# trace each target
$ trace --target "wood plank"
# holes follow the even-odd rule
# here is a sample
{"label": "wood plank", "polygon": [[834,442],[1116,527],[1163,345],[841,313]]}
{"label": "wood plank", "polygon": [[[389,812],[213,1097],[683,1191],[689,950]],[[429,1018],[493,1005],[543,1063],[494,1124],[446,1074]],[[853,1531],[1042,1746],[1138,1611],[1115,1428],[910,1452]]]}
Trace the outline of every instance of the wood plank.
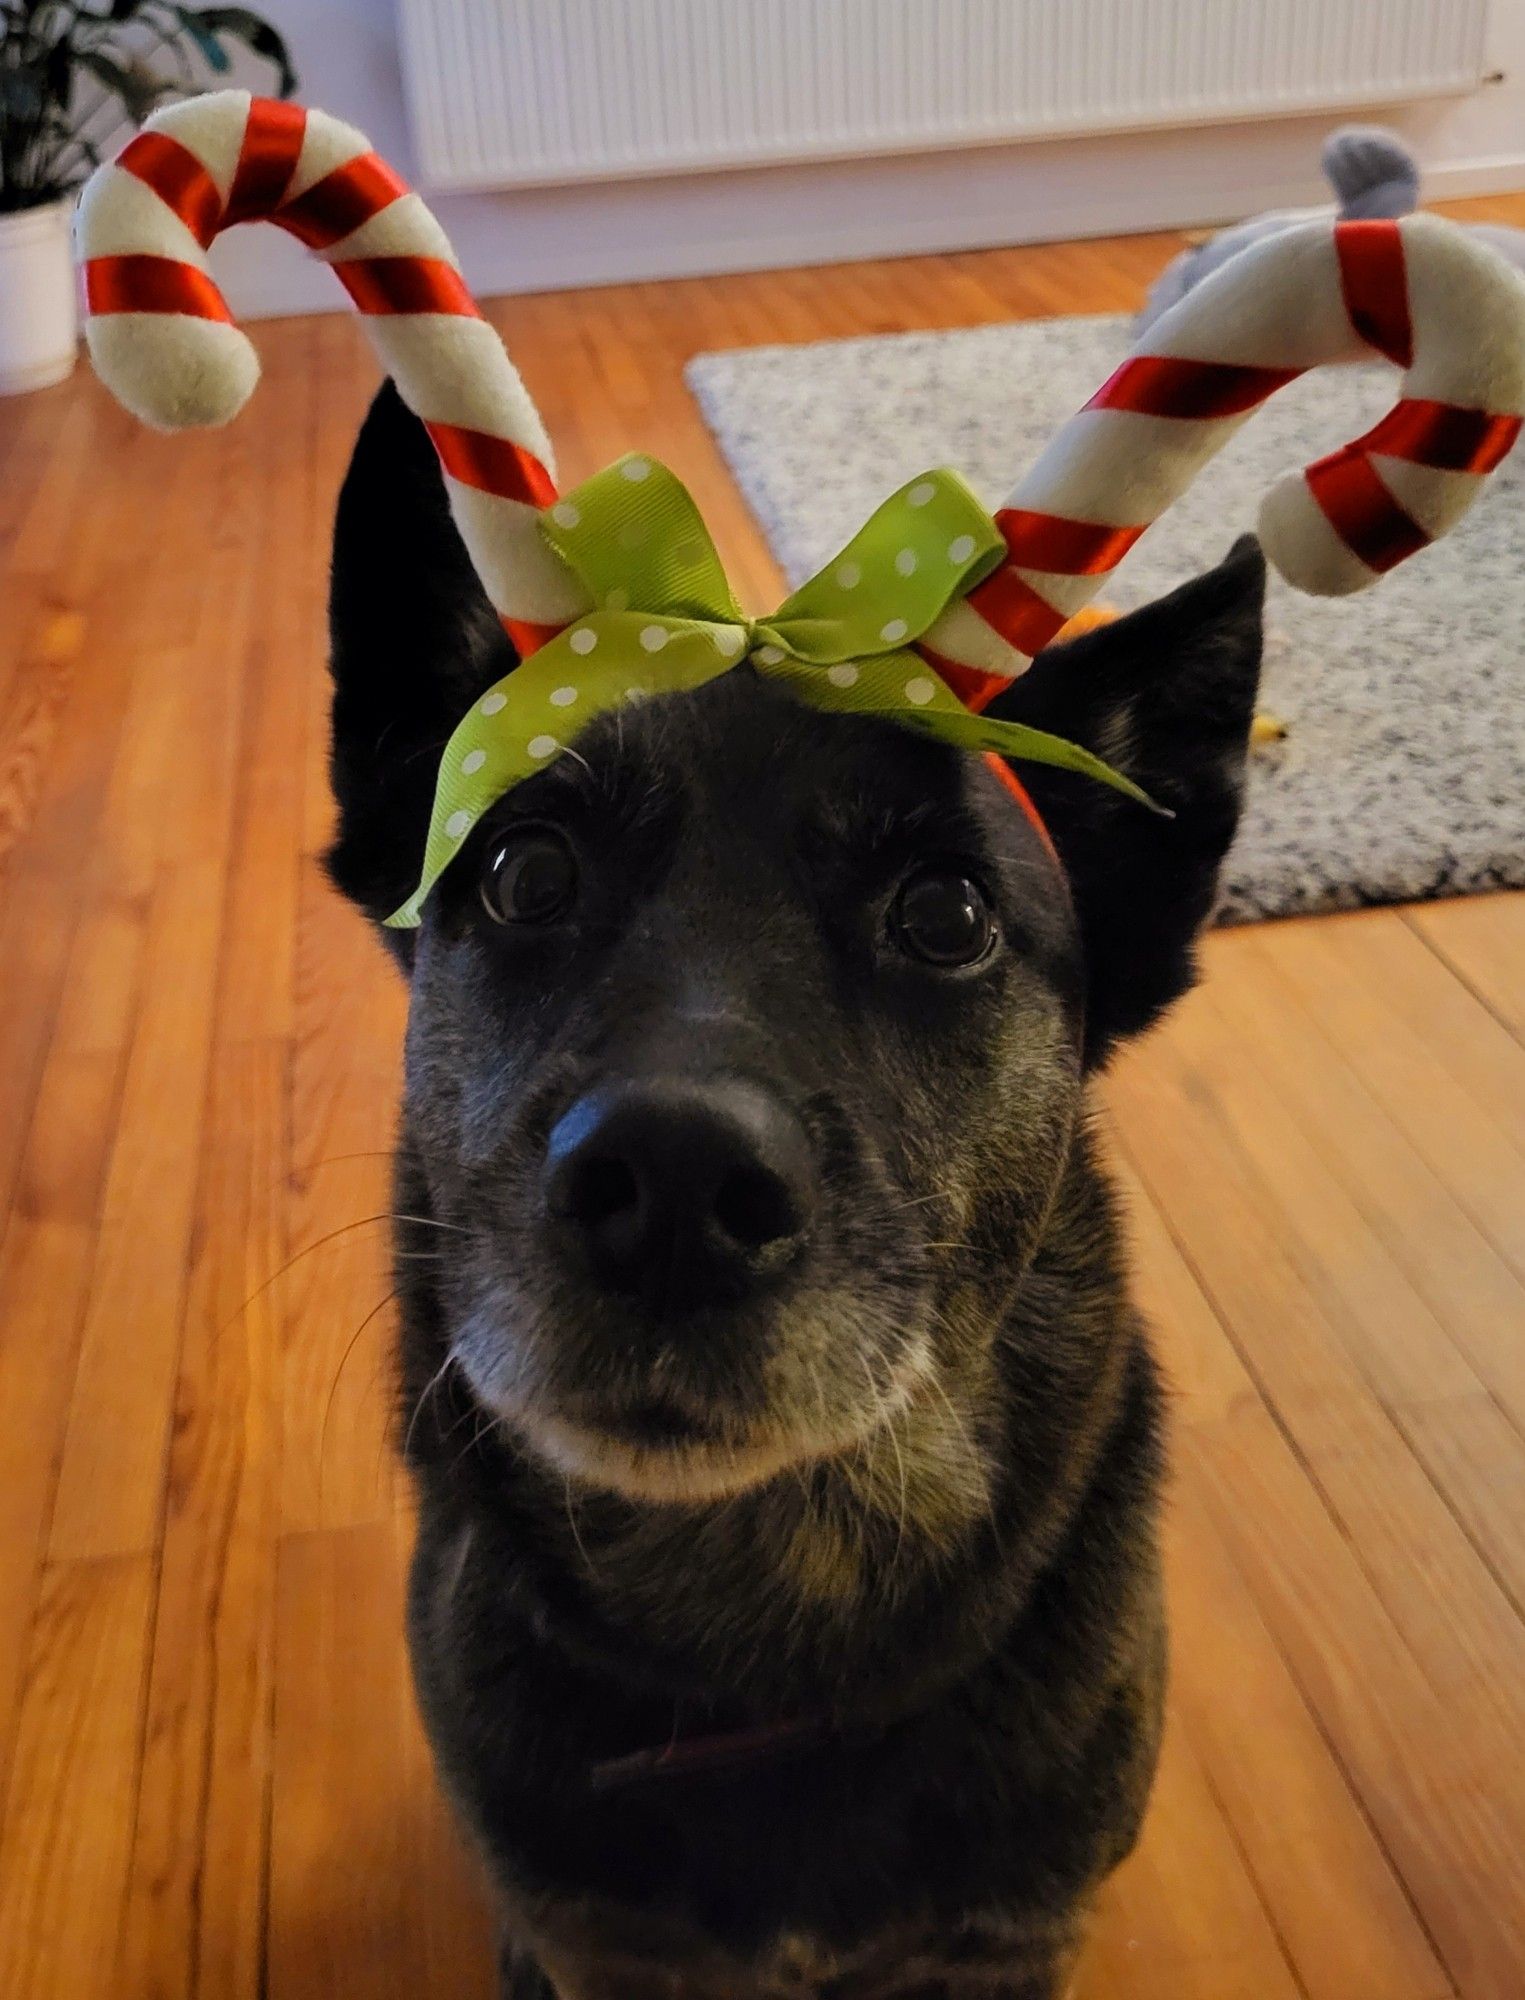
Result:
{"label": "wood plank", "polygon": [[[1519,1462],[1510,1484],[1525,1483],[1525,1441],[1405,1274],[1379,1232],[1366,1221],[1350,1190],[1319,1156],[1315,1142],[1328,1113],[1316,1114],[1308,1137],[1290,1114],[1284,1081],[1260,1075],[1259,1064],[1270,1040],[1249,1046],[1223,1026],[1210,988],[1191,1025],[1192,1063],[1213,1080],[1227,1147],[1243,1159],[1273,1204],[1298,1269],[1381,1410],[1391,1419],[1386,1435],[1404,1439],[1517,1611],[1525,1602],[1525,1547],[1518,1532],[1522,1515],[1510,1519],[1492,1482],[1457,1476],[1462,1462],[1445,1445],[1453,1427],[1461,1427],[1486,1449],[1490,1467]],[[1357,1188],[1368,1179],[1365,1161],[1356,1162],[1350,1178]]]}
{"label": "wood plank", "polygon": [[1104,1890],[1095,1932],[1079,1971],[1078,2000],[1216,2000],[1232,1995],[1252,2000],[1302,2000],[1303,1990],[1292,1971],[1199,1762],[1180,1725],[1173,1718],[1166,1732],[1150,1817],[1139,1846]]}
{"label": "wood plank", "polygon": [[[1525,1183],[1525,1137],[1509,1124],[1507,1110],[1489,1109],[1458,1089],[1444,1065],[1436,1061],[1389,995],[1364,980],[1325,925],[1294,923],[1284,927],[1269,954],[1264,940],[1252,940],[1251,949],[1279,980],[1297,992],[1329,1042],[1358,1064],[1365,1079],[1380,1093],[1394,1121],[1518,1276],[1525,1276],[1525,1205],[1519,1194]],[[1376,913],[1391,925],[1399,921],[1387,913]]]}
{"label": "wood plank", "polygon": [[1353,920],[1352,937],[1359,938],[1359,949],[1351,957],[1351,967],[1366,990],[1375,994],[1422,1045],[1430,1061],[1477,1109],[1511,1135],[1525,1133],[1525,1046],[1456,975],[1416,926],[1389,918],[1379,925],[1369,915]]}
{"label": "wood plank", "polygon": [[1174,1423],[1187,1428],[1227,1416],[1243,1404],[1258,1401],[1258,1389],[1167,1226],[1164,1217],[1114,1136],[1107,1150],[1107,1168],[1124,1199],[1133,1294],[1148,1321],[1155,1351],[1164,1369]]}
{"label": "wood plank", "polygon": [[1268,1402],[1310,1466],[1332,1511],[1362,1548],[1374,1580],[1439,1692],[1466,1702],[1479,1769],[1501,1754],[1510,1732],[1525,1727],[1525,1630],[1508,1595],[1414,1455],[1397,1403],[1372,1390],[1341,1336],[1348,1321],[1340,1309],[1360,1287],[1360,1273],[1330,1306],[1300,1272],[1309,1252],[1295,1220],[1251,1161],[1222,1144],[1222,1089],[1181,1022],[1160,1034],[1146,1061],[1123,1063],[1113,1082],[1124,1123],[1124,1145],[1175,1229],[1178,1239]]}
{"label": "wood plank", "polygon": [[1318,1013],[1274,977],[1254,938],[1214,941],[1209,950],[1208,1008],[1230,1022],[1245,1051],[1314,1141],[1381,1240],[1517,1428],[1525,1429],[1525,1351],[1519,1337],[1525,1306],[1521,1282],[1403,1130],[1393,1103],[1363,1075],[1359,1049],[1348,1060],[1320,1031]]}
{"label": "wood plank", "polygon": [[292,1060],[295,1143],[289,1192],[291,1267],[277,1278],[288,1330],[283,1375],[283,1525],[288,1531],[380,1519],[392,1512],[396,1495],[388,1444],[393,1403],[388,1300],[391,1290],[386,1218],[391,1210],[389,1152],[400,1080],[400,1049],[406,990],[358,915],[340,906],[309,862],[300,889],[296,1029]]}
{"label": "wood plank", "polygon": [[[1299,1515],[1314,1514],[1324,1533],[1359,1551],[1363,1570],[1402,1641],[1402,1652],[1383,1665],[1374,1634],[1363,1677],[1350,1683],[1375,1712],[1384,1706],[1447,1721],[1444,1772],[1423,1772],[1424,1797],[1393,1810],[1393,1758],[1367,1768],[1361,1792],[1452,1972],[1474,1964],[1479,1991],[1504,1991],[1503,1972],[1525,1941],[1525,1888],[1496,1882],[1487,1947],[1478,1940],[1475,1915],[1457,1916],[1454,1877],[1477,1870],[1479,1844],[1496,1872],[1506,1847],[1525,1838],[1525,1800],[1493,1796],[1489,1774],[1508,1762],[1520,1729],[1519,1668],[1500,1664],[1517,1654],[1523,1636],[1518,1615],[1379,1404],[1361,1392],[1337,1335],[1304,1285],[1274,1223],[1264,1187],[1219,1147],[1199,1107],[1212,1093],[1200,1073],[1171,1076],[1168,1031],[1143,1059],[1123,1063],[1113,1084],[1125,1146],[1173,1230],[1312,1481],[1301,1492],[1284,1476],[1272,1500],[1260,1493],[1250,1509],[1269,1528],[1274,1550],[1258,1550],[1257,1590],[1264,1601],[1280,1579],[1270,1566]],[[1193,1459],[1232,1465],[1243,1480],[1263,1479],[1276,1458],[1270,1415],[1251,1406],[1212,1432],[1205,1424],[1193,1432]],[[1373,1757],[1369,1717],[1352,1718],[1349,1689],[1324,1727],[1338,1740],[1357,1738],[1346,1759]],[[1419,1839],[1437,1848],[1420,1885],[1417,1858],[1405,1845]]]}
{"label": "wood plank", "polygon": [[276,1695],[276,1753],[269,1897],[268,2000],[325,2000],[341,1989],[349,2000],[393,2000],[401,1993],[487,1999],[492,1992],[490,1930],[485,1907],[445,1822],[432,1782],[421,1783],[421,1755],[398,1635],[402,1616],[401,1551],[395,1522],[291,1535],[281,1544]]}
{"label": "wood plank", "polygon": [[1471,2000],[1511,2000],[1525,1959],[1525,1927],[1515,1857],[1520,1849],[1514,1797],[1499,1783],[1500,1760],[1469,1756],[1459,1740],[1466,1713],[1440,1697],[1372,1585],[1359,1538],[1342,1530],[1267,1410],[1249,1408],[1221,1426],[1197,1432],[1178,1462],[1181,1486],[1194,1492],[1228,1545],[1293,1675],[1403,1881],[1405,1891],[1459,1993]]}
{"label": "wood plank", "polygon": [[[1372,1827],[1356,1787],[1302,1693],[1194,1484],[1174,1490],[1166,1518],[1167,1579],[1172,1622],[1172,1706],[1194,1744],[1290,1962],[1309,2000],[1343,2000],[1343,1995],[1444,1995],[1454,1990],[1410,1905],[1393,1863]],[[1176,1394],[1177,1459],[1191,1462],[1202,1433],[1212,1443],[1264,1409],[1228,1332],[1207,1303],[1151,1196],[1124,1157],[1111,1167],[1126,1196],[1138,1296],[1155,1329]]]}
{"label": "wood plank", "polygon": [[[199,755],[178,762],[175,781],[158,798],[153,822],[158,846],[144,978],[106,1186],[99,1258],[84,1333],[50,1541],[54,1556],[78,1557],[152,1548],[157,1536],[213,1014],[223,933],[235,777],[243,714],[242,666],[248,642],[260,546],[250,489],[255,485],[242,454],[223,451],[212,462],[215,494],[235,517],[242,508],[248,540],[209,553],[200,573],[204,587],[190,652],[167,662],[169,743],[196,742]],[[133,1367],[121,1366],[124,1326],[129,1328]]]}
{"label": "wood plank", "polygon": [[[1195,1490],[1181,1495],[1170,1517],[1168,1579],[1173,1625],[1173,1702],[1308,2000],[1442,2000],[1454,1990],[1328,1738],[1309,1707],[1249,1590]],[[1188,1434],[1180,1449],[1190,1455],[1195,1439]]]}
{"label": "wood plank", "polygon": [[[129,726],[145,675],[145,621],[151,617],[153,529],[141,510],[128,507],[131,479],[119,452],[101,466],[57,574],[44,579],[45,619],[62,641],[63,653],[40,655],[54,688],[43,702],[58,722],[45,756],[46,782],[31,795],[21,779],[11,845],[0,862],[0,959],[7,967],[7,1033],[0,1045],[0,1210],[8,1206],[33,1112],[40,1073],[55,1015],[71,1003],[63,982],[76,929],[90,907],[125,891],[123,865],[82,894],[81,871],[99,852],[116,851],[110,799],[124,758],[119,744]],[[6,634],[25,635],[27,622],[8,587]],[[30,695],[23,679],[9,727],[18,727]],[[184,467],[175,493],[194,490],[193,467]],[[10,553],[7,568],[19,561],[24,534]],[[0,760],[10,738],[0,732]]]}
{"label": "wood plank", "polygon": [[142,1684],[146,1663],[154,1564],[146,1555],[55,1565],[46,1574],[32,1631],[25,1692],[0,1839],[0,1990],[8,2000],[61,2000],[61,1996],[115,1994],[117,1936],[138,1761]]}
{"label": "wood plank", "polygon": [[1423,905],[1404,914],[1411,927],[1517,1039],[1525,1040],[1525,892]]}
{"label": "wood plank", "polygon": [[322,485],[311,448],[320,386],[304,341],[277,381],[291,412],[290,422],[269,433],[263,559],[278,585],[252,625],[245,659],[243,728],[235,780],[229,856],[228,896],[215,1025],[217,1044],[293,1034],[295,1012],[295,943],[304,796],[314,714],[312,692],[324,686],[324,630],[320,594],[312,587],[312,552],[329,538],[334,497]]}
{"label": "wood plank", "polygon": [[220,1049],[213,1070],[196,1204],[199,1221],[176,1388],[140,1781],[123,1905],[122,1990],[150,2000],[257,2000],[263,1981],[265,1846],[268,1832],[280,1450],[280,1310],[277,1292],[260,1282],[283,1258],[286,1239],[285,1171],[289,1148],[286,1054],[282,1044],[235,1041]]}
{"label": "wood plank", "polygon": [[0,1430],[0,1803],[4,1798],[15,1726],[21,1702],[37,1593],[44,1561],[59,1445],[67,1419],[74,1355],[93,1257],[94,1231],[86,1225],[19,1216],[12,1218],[0,1254],[0,1404],[7,1416]]}

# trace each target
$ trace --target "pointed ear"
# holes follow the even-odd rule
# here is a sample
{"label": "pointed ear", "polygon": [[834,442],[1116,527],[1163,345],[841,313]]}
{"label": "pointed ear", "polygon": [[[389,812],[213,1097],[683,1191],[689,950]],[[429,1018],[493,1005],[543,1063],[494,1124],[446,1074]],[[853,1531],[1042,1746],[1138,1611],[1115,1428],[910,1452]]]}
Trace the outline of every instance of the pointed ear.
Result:
{"label": "pointed ear", "polygon": [[1086,1062],[1100,1064],[1118,1041],[1145,1028],[1194,981],[1194,939],[1213,907],[1219,867],[1237,826],[1261,655],[1265,563],[1254,537],[1245,536],[1218,567],[1144,609],[1046,653],[990,707],[990,713],[1027,723],[1081,743],[1140,784],[1176,817],[1158,818],[1096,781],[1028,763],[1017,767],[1052,836],[1073,888],[1087,969]]}
{"label": "pointed ear", "polygon": [[338,833],[325,861],[334,884],[378,922],[401,904],[417,884],[441,752],[470,703],[515,664],[516,657],[476,575],[450,516],[436,454],[422,425],[388,382],[378,393],[359,435],[337,506],[330,591],[330,637],[333,689],[330,775],[339,811]]}

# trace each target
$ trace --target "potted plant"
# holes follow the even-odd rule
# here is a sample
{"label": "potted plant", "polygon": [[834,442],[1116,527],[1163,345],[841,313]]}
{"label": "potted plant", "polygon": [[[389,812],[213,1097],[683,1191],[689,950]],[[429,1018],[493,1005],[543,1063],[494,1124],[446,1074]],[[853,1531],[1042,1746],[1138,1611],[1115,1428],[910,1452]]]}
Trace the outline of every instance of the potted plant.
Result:
{"label": "potted plant", "polygon": [[75,191],[126,123],[140,123],[162,100],[191,93],[232,66],[229,45],[242,45],[274,69],[280,94],[289,95],[297,82],[284,42],[274,28],[246,7],[184,7],[165,0],[0,0],[0,394],[35,388],[64,379],[74,364],[77,340],[77,309],[69,237]]}

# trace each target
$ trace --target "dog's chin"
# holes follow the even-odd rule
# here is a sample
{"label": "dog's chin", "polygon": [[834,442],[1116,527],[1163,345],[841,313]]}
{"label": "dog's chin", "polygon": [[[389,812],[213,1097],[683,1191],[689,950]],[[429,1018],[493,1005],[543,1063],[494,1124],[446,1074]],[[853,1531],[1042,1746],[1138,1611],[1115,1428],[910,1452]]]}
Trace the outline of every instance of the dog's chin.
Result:
{"label": "dog's chin", "polygon": [[827,1455],[841,1446],[804,1437],[729,1441],[708,1440],[641,1442],[560,1415],[515,1413],[508,1421],[530,1451],[562,1476],[638,1502],[698,1504],[722,1500],[762,1486],[793,1467]]}
{"label": "dog's chin", "polygon": [[[698,1504],[721,1501],[764,1486],[782,1475],[856,1451],[909,1404],[929,1369],[926,1345],[918,1341],[896,1371],[887,1394],[871,1408],[846,1417],[832,1430],[766,1426],[734,1436],[705,1433],[704,1428],[679,1421],[671,1427],[611,1418],[608,1422],[541,1408],[500,1409],[499,1414],[534,1456],[565,1478],[641,1503]],[[670,1432],[661,1436],[640,1435],[651,1428]]]}

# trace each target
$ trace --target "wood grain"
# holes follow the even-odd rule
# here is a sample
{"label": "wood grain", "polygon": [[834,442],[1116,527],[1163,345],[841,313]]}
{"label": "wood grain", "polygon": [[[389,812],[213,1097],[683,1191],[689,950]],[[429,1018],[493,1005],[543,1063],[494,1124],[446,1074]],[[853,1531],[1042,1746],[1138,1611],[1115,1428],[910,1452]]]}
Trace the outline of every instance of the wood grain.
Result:
{"label": "wood grain", "polygon": [[[143,434],[87,378],[0,406],[0,964],[6,969],[0,1105],[0,1988],[8,2000],[486,1999],[492,1988],[489,1907],[436,1789],[412,1707],[400,1630],[408,1511],[391,1458],[385,1210],[405,996],[373,940],[328,889],[324,605],[331,506],[376,369],[353,325],[338,315],[259,328],[265,378],[248,418],[216,438]],[[1525,1973],[1525,896],[1222,934],[1205,951],[1206,986],[1111,1079],[1103,1114],[1129,1213],[1138,1287],[1175,1389],[1177,1473],[1167,1529],[1176,1654],[1167,1756],[1143,1845],[1104,1895],[1080,1991],[1095,2000],[1519,2000]],[[493,306],[575,479],[641,442],[692,483],[743,598],[763,609],[780,578],[680,379],[695,350],[1131,307],[1180,238],[1158,236],[518,299]],[[1525,197],[1469,210],[1525,221]]]}

